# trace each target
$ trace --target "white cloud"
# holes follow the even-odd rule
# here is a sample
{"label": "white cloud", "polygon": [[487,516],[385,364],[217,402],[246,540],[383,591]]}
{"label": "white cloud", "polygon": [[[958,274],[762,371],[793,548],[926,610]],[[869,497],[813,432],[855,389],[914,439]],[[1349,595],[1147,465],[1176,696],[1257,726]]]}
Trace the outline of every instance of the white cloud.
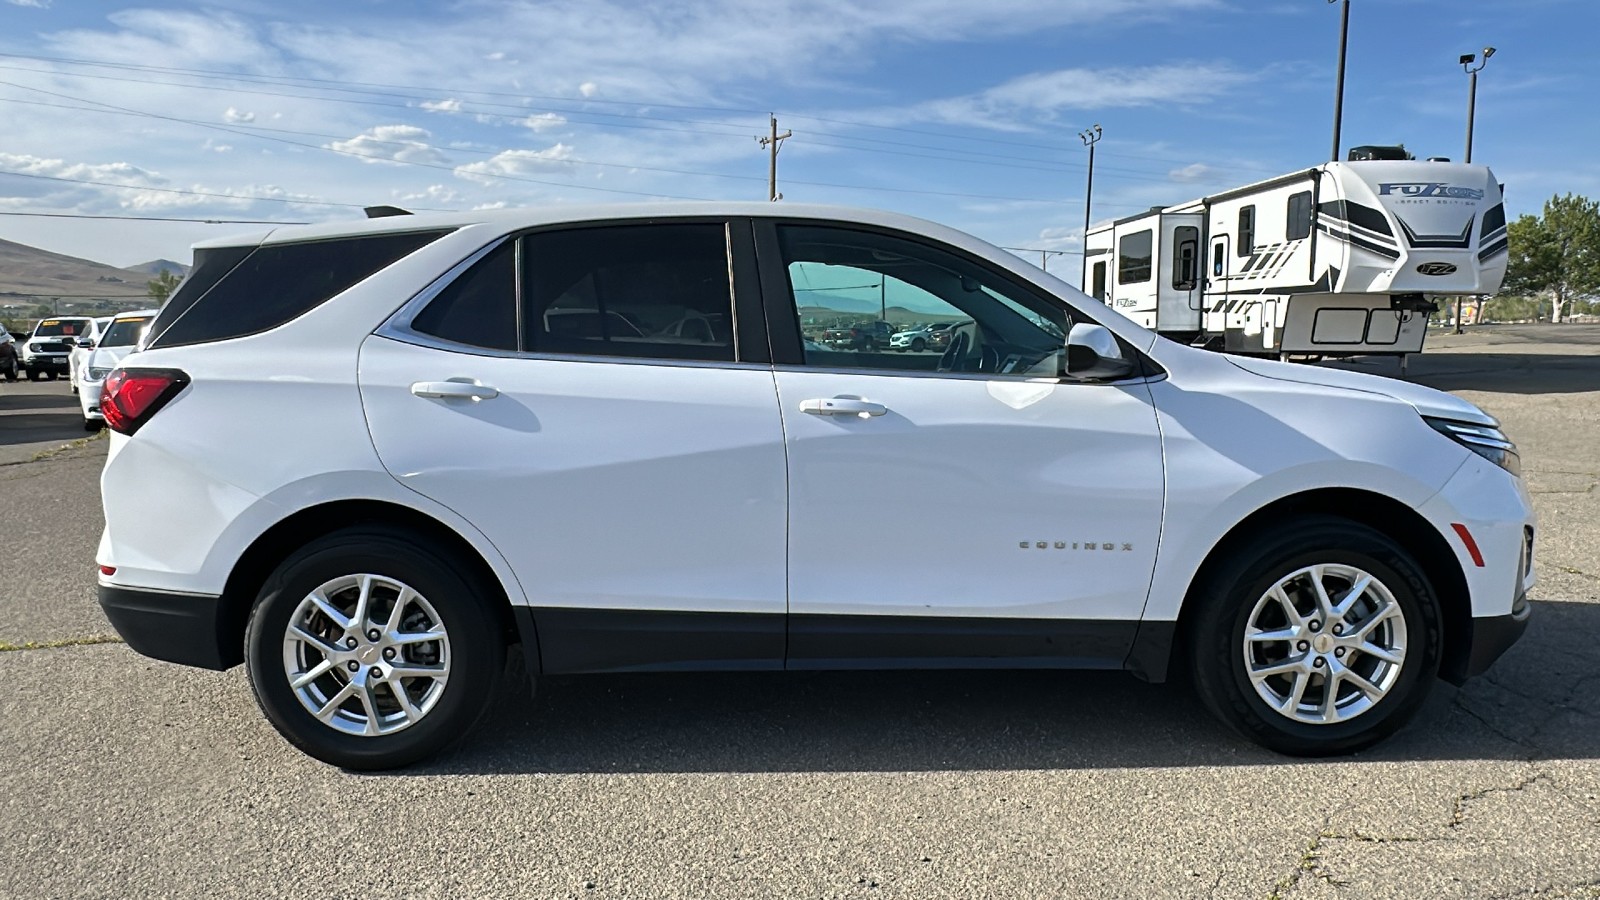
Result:
{"label": "white cloud", "polygon": [[1197,162],[1186,166],[1170,170],[1167,175],[1171,180],[1183,183],[1191,183],[1215,180],[1226,177],[1233,177],[1230,173],[1206,164]]}
{"label": "white cloud", "polygon": [[254,112],[240,110],[231,106],[226,109],[224,116],[224,120],[229,123],[238,124],[255,122],[256,116]]}
{"label": "white cloud", "polygon": [[218,153],[226,153],[233,150],[232,145],[218,142],[208,137],[202,144],[202,149]]}
{"label": "white cloud", "polygon": [[593,97],[599,90],[598,84],[592,82],[584,82],[579,87],[579,91],[582,96],[586,98]]}
{"label": "white cloud", "polygon": [[536,132],[542,132],[566,124],[568,120],[564,117],[554,113],[543,113],[532,115],[523,120],[521,124]]}
{"label": "white cloud", "polygon": [[421,109],[432,112],[439,112],[454,113],[459,112],[463,109],[462,100],[451,98],[441,101],[424,101],[419,104]]}
{"label": "white cloud", "polygon": [[569,145],[558,143],[542,151],[520,150],[506,150],[486,160],[457,167],[454,172],[459,176],[484,183],[493,182],[493,176],[534,174],[569,168],[564,161],[572,156],[572,149]]}
{"label": "white cloud", "polygon": [[484,59],[491,61],[500,61],[505,59],[506,54],[502,51],[497,51],[485,55]]}
{"label": "white cloud", "polygon": [[333,142],[324,146],[346,154],[356,155],[369,162],[386,162],[444,164],[450,162],[446,155],[425,141],[433,136],[428,130],[415,126],[396,124],[376,126],[348,140]]}
{"label": "white cloud", "polygon": [[1205,103],[1254,77],[1221,64],[1195,64],[1112,69],[1066,69],[1024,75],[977,93],[933,101],[914,106],[897,116],[901,120],[927,120],[1004,130],[1025,130],[1073,111]]}
{"label": "white cloud", "polygon": [[7,0],[13,5],[24,7],[44,9],[50,8],[51,0]]}
{"label": "white cloud", "polygon": [[453,188],[440,184],[432,184],[420,192],[402,193],[396,198],[403,202],[422,201],[429,204],[446,205],[455,205],[460,203],[462,199],[461,194]]}

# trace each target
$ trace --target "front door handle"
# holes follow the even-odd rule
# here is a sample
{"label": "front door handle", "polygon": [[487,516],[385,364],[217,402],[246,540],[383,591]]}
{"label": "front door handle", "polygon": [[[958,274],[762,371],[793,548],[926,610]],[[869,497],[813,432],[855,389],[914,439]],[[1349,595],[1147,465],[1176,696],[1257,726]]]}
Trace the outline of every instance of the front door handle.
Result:
{"label": "front door handle", "polygon": [[888,410],[884,405],[866,400],[851,398],[821,398],[802,401],[800,408],[802,412],[818,415],[834,416],[845,415],[854,415],[864,417],[873,417],[885,415]]}
{"label": "front door handle", "polygon": [[461,399],[486,400],[499,396],[499,391],[493,387],[479,384],[474,381],[453,379],[440,382],[417,382],[410,386],[410,392],[419,397],[442,399]]}

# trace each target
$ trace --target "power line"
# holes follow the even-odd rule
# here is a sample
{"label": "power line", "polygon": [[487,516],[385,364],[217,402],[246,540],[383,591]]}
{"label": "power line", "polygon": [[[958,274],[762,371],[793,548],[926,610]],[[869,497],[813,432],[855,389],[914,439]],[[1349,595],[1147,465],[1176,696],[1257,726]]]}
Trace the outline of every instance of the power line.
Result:
{"label": "power line", "polygon": [[[267,135],[253,134],[233,127],[197,122],[72,96],[0,80],[0,86],[7,86],[144,117],[194,126],[222,132],[363,159],[380,159],[398,164],[447,171],[456,173],[456,167],[411,160],[404,160],[359,153]],[[545,185],[557,187],[654,198],[687,200],[707,198],[681,197],[657,193],[550,181],[500,173],[472,172],[471,176]]]}
{"label": "power line", "polygon": [[[82,106],[71,106],[10,98],[0,98],[0,102],[7,102],[46,106],[84,112],[144,117],[215,130],[221,130],[234,135],[284,142],[296,146],[329,151],[364,159],[373,159],[408,165],[418,165],[456,172],[454,167],[437,165],[360,153],[255,134],[239,129],[247,129],[347,141],[353,139],[347,136],[241,124],[227,126],[110,105],[0,80],[0,84],[108,108],[100,109]],[[904,194],[910,194],[1018,202],[1060,202],[1038,197],[1020,197],[854,184],[833,183],[792,179],[788,183],[805,186]],[[557,163],[627,169],[693,176],[742,180],[761,180],[758,176],[676,169],[571,158],[551,158],[550,162]],[[369,143],[418,148],[495,157],[504,151],[490,151],[467,148],[444,147],[420,141],[387,140],[359,135]],[[569,185],[510,176],[498,176],[493,173],[468,173],[561,186]],[[585,189],[640,194],[645,192],[626,191],[570,185]],[[361,208],[368,204],[335,204],[342,206]],[[894,152],[890,151],[876,151],[860,147],[868,152]],[[231,198],[235,195],[214,195]],[[111,185],[131,188],[135,186]],[[138,188],[152,190],[161,190],[154,188]],[[281,202],[301,202],[286,200]]]}
{"label": "power line", "polygon": [[284,225],[303,225],[311,223],[272,220],[220,219],[143,216],[111,215],[33,212],[0,211],[0,215],[24,217],[38,217],[84,219],[179,222],[209,224],[261,224]]}
{"label": "power line", "polygon": [[[349,104],[416,111],[442,93],[452,93],[544,99],[580,104],[601,102],[605,103],[745,113],[751,110],[658,103],[570,98],[465,89],[440,90],[409,86],[394,86],[361,82],[342,82],[329,79],[297,78],[217,73],[206,70],[188,70],[149,66],[71,61],[79,65],[162,73],[169,72],[193,78],[212,78],[287,87],[306,87],[311,90],[334,91],[372,97],[393,97],[417,103],[383,103],[378,101],[274,91],[259,91],[235,87],[140,79],[0,65],[0,69],[123,82],[131,82],[186,88]],[[514,122],[524,121],[529,113],[557,113],[574,116],[610,119],[633,119],[654,122],[696,125],[719,129],[744,129],[741,123],[668,118],[637,113],[611,113],[569,108],[551,108],[473,100],[466,100],[474,106],[513,110],[516,114],[473,112],[480,116]],[[818,131],[807,135],[965,154],[961,157],[939,157],[924,153],[905,155],[960,160],[973,156],[1042,164],[1051,170],[1084,167],[1079,164],[953,148],[928,147],[920,144]],[[799,118],[958,140],[993,143],[1056,151],[1071,149],[1062,146],[966,136],[798,114]],[[695,134],[736,136],[739,132],[728,130],[689,129],[611,121],[602,122],[581,121],[577,124]],[[396,87],[417,91],[435,91],[425,94],[408,94],[343,87],[351,84],[380,87]],[[1193,159],[1182,159],[1121,154],[1122,159],[1141,159],[1169,164],[1193,163]],[[55,58],[0,53],[0,57],[44,61],[65,61]],[[1146,174],[1151,170],[1102,168],[1103,170]],[[1268,169],[1233,165],[1238,170],[1264,172]],[[328,87],[295,84],[294,81],[314,82]]]}
{"label": "power line", "polygon": [[[6,176],[113,188],[225,199],[298,204],[362,209],[372,204],[348,203],[330,201],[243,195],[182,189],[153,187],[80,179],[4,170],[0,170],[0,176]],[[446,212],[451,210],[433,208],[425,209],[419,206],[418,210]]]}

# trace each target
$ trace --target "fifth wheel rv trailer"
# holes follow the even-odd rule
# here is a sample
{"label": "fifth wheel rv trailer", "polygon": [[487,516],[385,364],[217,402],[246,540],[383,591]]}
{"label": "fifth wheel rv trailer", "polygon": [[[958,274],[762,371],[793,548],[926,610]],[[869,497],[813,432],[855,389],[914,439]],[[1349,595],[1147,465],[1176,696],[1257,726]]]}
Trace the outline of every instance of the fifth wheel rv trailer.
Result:
{"label": "fifth wheel rv trailer", "polygon": [[1085,291],[1168,338],[1234,353],[1272,355],[1410,354],[1421,351],[1428,317],[1438,298],[1495,293],[1504,278],[1507,260],[1507,231],[1501,189],[1488,167],[1437,160],[1416,161],[1401,148],[1363,147],[1352,150],[1348,161],[1328,163],[1174,206],[1158,208],[1091,229],[1086,237]]}

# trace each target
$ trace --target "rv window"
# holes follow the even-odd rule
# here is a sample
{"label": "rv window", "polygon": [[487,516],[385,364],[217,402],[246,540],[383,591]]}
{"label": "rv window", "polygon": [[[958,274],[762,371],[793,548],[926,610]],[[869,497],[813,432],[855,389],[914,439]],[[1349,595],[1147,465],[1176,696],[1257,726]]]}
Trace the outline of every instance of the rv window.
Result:
{"label": "rv window", "polygon": [[1302,191],[1288,197],[1286,239],[1291,240],[1304,239],[1310,235],[1312,220],[1312,195],[1310,191]]}
{"label": "rv window", "polygon": [[1106,301],[1107,275],[1108,264],[1102,261],[1094,264],[1093,269],[1092,296],[1102,302]]}
{"label": "rv window", "polygon": [[1153,244],[1153,230],[1147,229],[1122,237],[1119,246],[1119,256],[1118,283],[1123,285],[1147,282],[1151,279]]}
{"label": "rv window", "polygon": [[1238,223],[1238,235],[1236,247],[1236,256],[1243,257],[1251,255],[1254,249],[1255,205],[1250,205],[1240,208]]}
{"label": "rv window", "polygon": [[1175,290],[1188,291],[1195,289],[1198,275],[1198,245],[1199,229],[1191,226],[1180,226],[1174,229],[1175,243],[1173,261],[1173,274],[1172,285]]}
{"label": "rv window", "polygon": [[1220,240],[1214,244],[1212,265],[1214,277],[1221,277],[1224,272],[1225,261],[1224,252],[1225,242]]}

